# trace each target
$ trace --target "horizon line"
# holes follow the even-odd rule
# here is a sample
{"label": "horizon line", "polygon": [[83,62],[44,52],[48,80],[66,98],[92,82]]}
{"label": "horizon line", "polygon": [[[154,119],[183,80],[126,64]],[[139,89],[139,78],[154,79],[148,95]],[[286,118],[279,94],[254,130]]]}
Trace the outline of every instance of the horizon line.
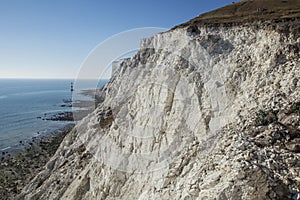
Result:
{"label": "horizon line", "polygon": [[[100,79],[92,78],[67,78],[69,77],[63,78],[45,78],[29,77],[0,77],[0,79],[21,79],[36,80],[98,80]],[[107,80],[111,79],[107,77],[103,79],[100,80]]]}

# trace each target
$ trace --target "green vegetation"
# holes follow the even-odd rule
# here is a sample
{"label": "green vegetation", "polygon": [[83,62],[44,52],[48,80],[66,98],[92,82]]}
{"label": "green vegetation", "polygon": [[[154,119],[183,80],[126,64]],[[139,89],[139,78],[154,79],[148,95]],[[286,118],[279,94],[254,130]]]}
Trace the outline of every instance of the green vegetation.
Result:
{"label": "green vegetation", "polygon": [[186,23],[174,28],[183,27],[205,23],[210,23],[214,24],[225,23],[237,23],[250,22],[254,20],[290,19],[300,17],[300,0],[253,0],[249,1],[240,1],[210,12],[203,14],[192,20]]}

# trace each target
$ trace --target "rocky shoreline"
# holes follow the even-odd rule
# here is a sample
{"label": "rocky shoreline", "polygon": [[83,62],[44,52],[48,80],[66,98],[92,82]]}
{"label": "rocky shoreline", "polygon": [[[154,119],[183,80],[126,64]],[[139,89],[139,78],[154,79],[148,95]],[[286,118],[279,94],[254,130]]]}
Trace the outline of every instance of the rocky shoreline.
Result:
{"label": "rocky shoreline", "polygon": [[18,152],[14,152],[10,153],[2,152],[0,159],[1,159],[0,166],[0,199],[14,199],[15,196],[20,193],[23,187],[38,173],[42,170],[44,166],[54,154],[65,136],[74,128],[74,124],[67,124],[64,128],[56,131],[46,136],[42,136],[39,138],[33,138],[32,141],[27,144],[24,149]]}
{"label": "rocky shoreline", "polygon": [[75,108],[75,109],[69,111],[65,111],[53,113],[46,113],[42,116],[38,117],[38,118],[43,120],[58,121],[78,121],[82,119],[94,110],[94,109],[101,101],[101,96],[97,94],[97,90],[91,89],[89,90],[84,90],[80,93],[84,96],[91,98],[90,100],[76,100],[74,101],[70,99],[68,100],[63,100],[63,104],[60,105],[60,107],[64,107]]}
{"label": "rocky shoreline", "polygon": [[[91,111],[92,113],[92,109],[85,109],[87,110],[70,111],[59,112],[54,114],[48,114],[42,117],[39,117],[43,120],[58,121],[69,121],[71,122],[80,120],[90,113]],[[75,117],[73,116],[76,116],[76,119],[74,119]]]}
{"label": "rocky shoreline", "polygon": [[[22,148],[13,148],[10,150],[3,150],[0,154],[0,199],[14,199],[21,191],[26,184],[41,171],[45,165],[54,154],[67,134],[72,130],[75,125],[74,122],[80,120],[93,111],[93,107],[95,106],[95,100],[79,100],[74,102],[71,100],[64,100],[60,107],[73,107],[79,109],[72,111],[65,111],[54,113],[46,113],[42,116],[38,117],[38,119],[45,120],[66,122],[66,125],[62,128],[54,131],[46,135],[40,135],[33,137],[28,141],[19,141],[19,146]],[[83,95],[88,96],[94,99],[95,95],[95,90],[87,90],[82,92]]]}

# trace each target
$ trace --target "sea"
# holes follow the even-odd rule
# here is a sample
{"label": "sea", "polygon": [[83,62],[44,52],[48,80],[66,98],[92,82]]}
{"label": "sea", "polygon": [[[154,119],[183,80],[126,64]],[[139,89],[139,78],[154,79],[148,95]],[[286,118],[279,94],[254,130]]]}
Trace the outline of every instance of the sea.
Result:
{"label": "sea", "polygon": [[[88,80],[80,81],[79,86],[71,93],[71,83],[74,83],[74,80],[63,80],[59,79],[53,80],[47,79],[0,79],[0,151],[4,152],[20,148],[24,142],[29,141],[34,137],[42,135],[46,135],[59,129],[61,129],[69,123],[75,123],[73,122],[53,121],[47,120],[43,120],[43,116],[60,112],[71,111],[72,107],[64,106],[67,101],[75,97],[78,100],[86,100],[90,98],[81,94],[81,90],[91,89],[95,89],[95,81]],[[98,82],[96,87],[102,87],[108,80],[102,80]]]}

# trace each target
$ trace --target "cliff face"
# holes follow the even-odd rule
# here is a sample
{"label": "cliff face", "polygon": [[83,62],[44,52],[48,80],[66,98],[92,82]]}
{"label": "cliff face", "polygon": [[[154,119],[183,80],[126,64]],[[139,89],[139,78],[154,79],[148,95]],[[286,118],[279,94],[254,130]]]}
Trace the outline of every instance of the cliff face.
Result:
{"label": "cliff face", "polygon": [[105,99],[95,111],[82,120],[70,134],[66,137],[58,150],[42,172],[24,188],[20,198],[33,199],[194,199],[295,199],[299,196],[300,168],[299,162],[300,120],[299,88],[300,62],[299,52],[300,48],[298,24],[295,19],[273,22],[268,21],[243,23],[239,26],[222,24],[199,25],[191,24],[142,40],[140,51],[133,57],[120,62],[111,80],[104,88]]}

